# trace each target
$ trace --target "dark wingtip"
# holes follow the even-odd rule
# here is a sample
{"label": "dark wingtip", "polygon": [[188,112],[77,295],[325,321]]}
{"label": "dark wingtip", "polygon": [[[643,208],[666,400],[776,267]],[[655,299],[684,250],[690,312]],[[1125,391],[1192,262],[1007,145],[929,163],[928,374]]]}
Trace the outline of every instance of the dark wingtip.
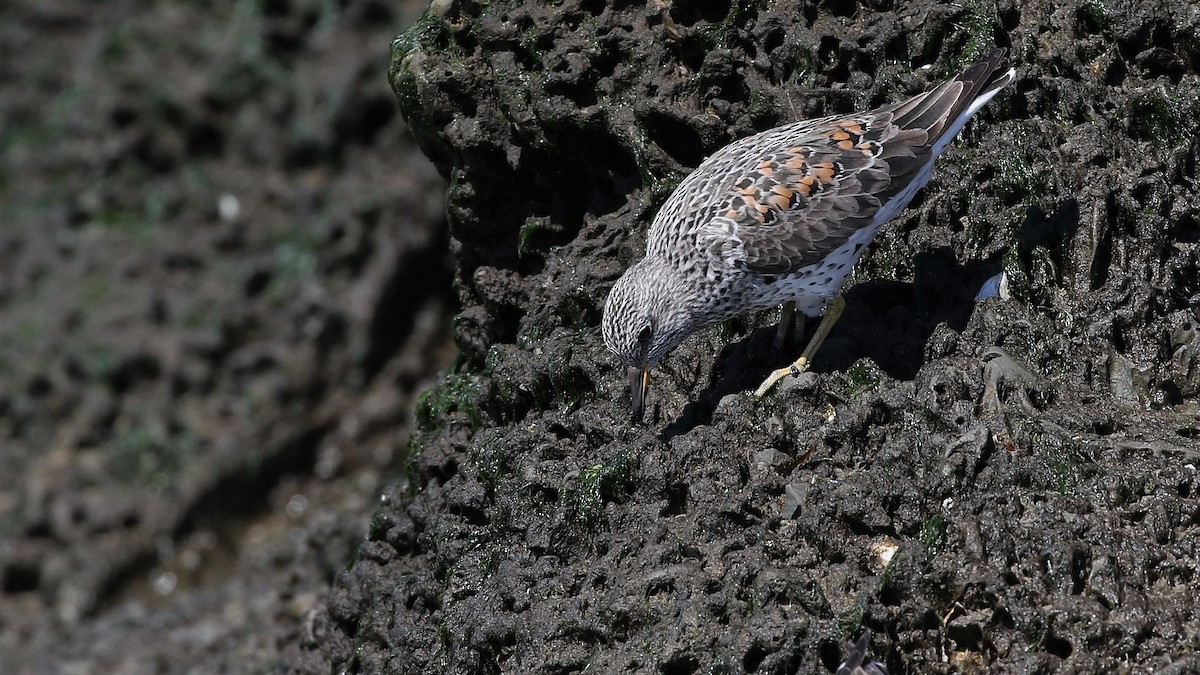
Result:
{"label": "dark wingtip", "polygon": [[1000,63],[1007,53],[1007,48],[997,48],[992,50],[968,67],[954,79],[969,83],[974,83],[980,80],[991,81],[1000,71]]}
{"label": "dark wingtip", "polygon": [[888,675],[889,671],[883,664],[867,657],[870,642],[872,635],[871,630],[865,630],[854,644],[849,648],[846,660],[837,668],[836,675]]}
{"label": "dark wingtip", "polygon": [[1015,79],[1015,73],[1013,69],[1001,65],[1009,51],[1005,48],[998,48],[991,51],[971,68],[981,66],[986,69],[986,74],[981,74],[979,85],[974,93],[973,98],[977,98],[1009,84]]}
{"label": "dark wingtip", "polygon": [[849,675],[860,670],[866,660],[867,651],[872,634],[870,630],[865,630],[857,640],[849,648],[846,659],[839,667],[837,671],[837,675]]}
{"label": "dark wingtip", "polygon": [[981,60],[985,62],[996,63],[1000,61],[1005,55],[1007,53],[1007,49],[1002,47],[997,47],[986,54]]}
{"label": "dark wingtip", "polygon": [[928,130],[931,140],[939,136],[947,123],[954,119],[976,99],[1008,84],[1014,77],[1012,70],[1000,65],[1008,51],[1003,48],[997,48],[936,88],[894,107],[897,111],[894,123],[903,128],[918,128]]}

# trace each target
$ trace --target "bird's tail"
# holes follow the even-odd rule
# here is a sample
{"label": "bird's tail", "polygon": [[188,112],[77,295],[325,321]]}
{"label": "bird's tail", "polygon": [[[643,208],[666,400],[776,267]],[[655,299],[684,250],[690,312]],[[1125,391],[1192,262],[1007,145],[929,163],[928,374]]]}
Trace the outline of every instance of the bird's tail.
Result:
{"label": "bird's tail", "polygon": [[936,88],[893,107],[893,123],[903,129],[923,129],[928,135],[928,143],[933,146],[935,156],[941,148],[953,138],[971,116],[990,101],[999,91],[1015,79],[1015,69],[1002,70],[1001,64],[1007,51],[1003,49],[995,49],[957,75]]}

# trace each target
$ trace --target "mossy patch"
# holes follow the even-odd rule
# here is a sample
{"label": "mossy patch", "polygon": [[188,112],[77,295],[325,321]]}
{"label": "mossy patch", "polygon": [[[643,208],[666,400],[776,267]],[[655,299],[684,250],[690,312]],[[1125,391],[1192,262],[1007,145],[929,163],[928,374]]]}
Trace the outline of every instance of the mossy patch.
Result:
{"label": "mossy patch", "polygon": [[846,373],[846,381],[850,396],[876,388],[883,377],[882,370],[870,359],[859,359],[849,369]]}
{"label": "mossy patch", "polygon": [[421,431],[431,431],[444,428],[455,414],[465,420],[471,428],[478,428],[482,423],[479,401],[482,391],[482,383],[477,375],[451,372],[446,374],[432,387],[419,396],[416,408],[416,419],[417,429]]}
{"label": "mossy patch", "polygon": [[962,34],[963,45],[956,58],[952,70],[960,70],[977,61],[985,54],[995,47],[995,34],[997,26],[993,10],[977,0],[973,0],[962,4],[963,10],[955,24],[957,31]]}
{"label": "mossy patch", "polygon": [[924,545],[931,555],[937,555],[945,542],[945,536],[947,524],[945,518],[940,515],[935,514],[927,519],[923,522],[917,536],[918,540]]}
{"label": "mossy patch", "polygon": [[546,216],[527,218],[520,228],[518,235],[518,253],[522,256],[526,256],[539,250],[543,250],[548,244],[548,240],[555,235],[563,234],[564,229],[561,224],[556,223]]}
{"label": "mossy patch", "polygon": [[1130,122],[1130,135],[1136,139],[1150,142],[1158,151],[1166,151],[1191,138],[1195,130],[1195,125],[1189,114],[1189,110],[1194,110],[1196,102],[1187,102],[1179,92],[1161,88],[1141,92],[1132,97],[1127,106],[1126,117]]}
{"label": "mossy patch", "polygon": [[1034,158],[1028,149],[1038,147],[1039,135],[1029,122],[1021,122],[1013,125],[1007,132],[1006,142],[998,145],[998,153],[994,161],[995,175],[989,186],[995,194],[1007,204],[1034,204],[1045,190],[1045,176],[1036,168]]}
{"label": "mossy patch", "polygon": [[623,450],[608,460],[580,471],[576,484],[566,491],[574,519],[586,528],[591,529],[595,527],[601,522],[605,504],[611,502],[621,502],[631,494],[634,486],[633,473],[635,465],[633,452],[627,450]]}
{"label": "mossy patch", "polygon": [[1111,25],[1111,13],[1106,0],[1084,0],[1079,7],[1076,14],[1084,29],[1089,32],[1109,32]]}
{"label": "mossy patch", "polygon": [[148,426],[138,425],[119,435],[107,444],[108,468],[112,476],[118,481],[128,483],[141,483],[159,490],[166,488],[179,473],[191,464],[191,458],[197,451],[197,440],[189,434],[177,434],[164,438]]}

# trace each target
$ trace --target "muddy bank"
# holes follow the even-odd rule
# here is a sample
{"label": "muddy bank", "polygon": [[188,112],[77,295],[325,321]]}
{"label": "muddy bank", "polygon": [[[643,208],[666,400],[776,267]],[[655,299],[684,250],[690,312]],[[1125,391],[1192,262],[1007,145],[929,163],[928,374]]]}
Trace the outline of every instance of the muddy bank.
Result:
{"label": "muddy bank", "polygon": [[[785,7],[765,2],[679,6],[437,2],[393,47],[392,86],[420,145],[448,181],[447,210],[461,311],[453,324],[461,365],[420,400],[407,481],[390,488],[353,566],[339,577],[326,615],[315,621],[334,669],[352,672],[832,672],[847,639],[873,629],[872,649],[894,672],[1194,670],[1197,633],[1197,358],[1197,200],[1192,180],[1200,151],[1193,115],[1200,91],[1200,19],[1186,3],[979,3]],[[788,121],[882,104],[920,91],[997,44],[1009,48],[1019,79],[974,119],[911,209],[881,233],[852,280],[846,312],[809,373],[759,402],[744,393],[791,355],[772,352],[768,313],[696,336],[664,361],[649,425],[630,427],[624,383],[598,337],[603,298],[621,271],[638,257],[652,215],[685,172],[730,140]],[[980,284],[1003,271],[1012,297],[974,301]]]}
{"label": "muddy bank", "polygon": [[400,470],[416,391],[454,356],[448,333],[452,305],[441,180],[416,149],[386,81],[388,46],[395,33],[418,18],[421,6],[378,2],[152,3],[17,2],[0,7],[0,672],[244,672],[273,669],[314,643],[306,627],[334,576],[346,567],[366,531],[381,485]]}

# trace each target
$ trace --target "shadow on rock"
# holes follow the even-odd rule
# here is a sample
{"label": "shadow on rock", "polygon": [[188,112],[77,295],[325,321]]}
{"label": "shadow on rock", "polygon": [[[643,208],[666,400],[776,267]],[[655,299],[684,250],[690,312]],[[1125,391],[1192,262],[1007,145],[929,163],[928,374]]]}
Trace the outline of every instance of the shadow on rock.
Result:
{"label": "shadow on rock", "polygon": [[[846,310],[817,354],[810,371],[825,374],[849,369],[862,358],[872,360],[887,376],[900,381],[912,380],[926,360],[926,353],[945,351],[938,343],[947,341],[934,336],[936,328],[943,323],[955,333],[963,331],[975,306],[975,296],[984,281],[998,272],[999,265],[973,261],[960,264],[948,247],[917,255],[914,261],[915,281],[911,283],[886,280],[869,281],[852,286],[846,293]],[[725,395],[749,393],[773,370],[800,356],[819,320],[806,320],[801,335],[782,351],[774,349],[776,326],[759,328],[723,350],[716,360],[714,382],[697,394],[659,436],[665,442],[700,425],[711,424],[714,412]]]}

